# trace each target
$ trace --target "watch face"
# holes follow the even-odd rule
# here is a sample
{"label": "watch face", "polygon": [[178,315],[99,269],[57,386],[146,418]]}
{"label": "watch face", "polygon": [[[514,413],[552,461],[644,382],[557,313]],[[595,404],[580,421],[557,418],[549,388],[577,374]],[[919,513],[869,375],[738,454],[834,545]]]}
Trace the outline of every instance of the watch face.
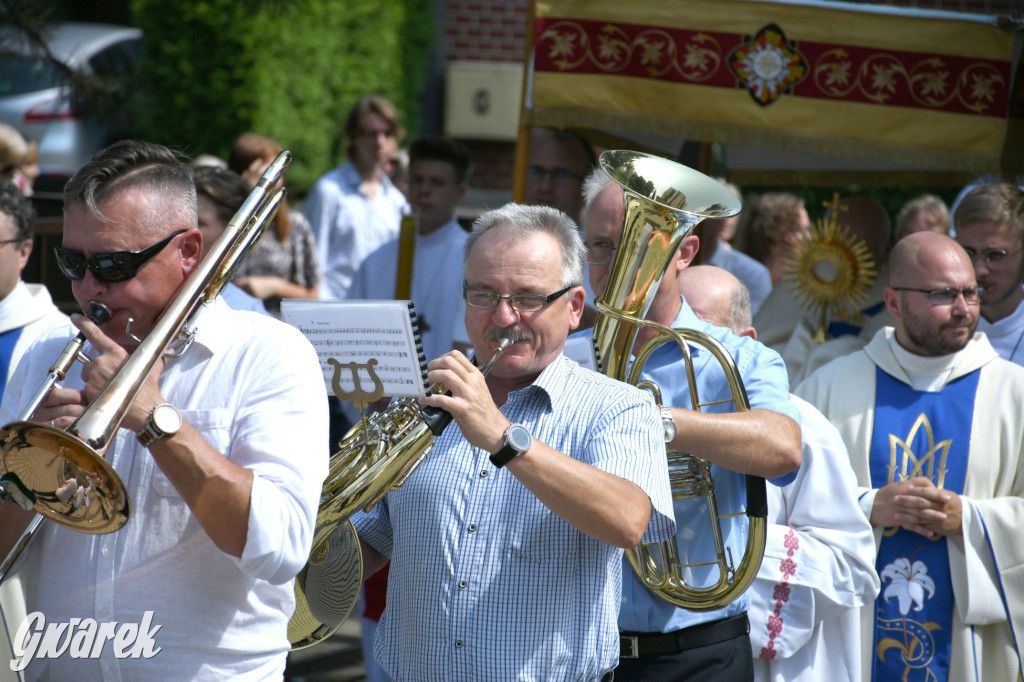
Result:
{"label": "watch face", "polygon": [[168,404],[163,404],[155,407],[152,416],[154,425],[162,432],[167,434],[176,433],[182,424],[182,419],[180,413],[172,406]]}
{"label": "watch face", "polygon": [[506,437],[508,442],[512,447],[521,452],[529,449],[532,445],[532,436],[526,428],[518,424],[514,424],[508,428]]}

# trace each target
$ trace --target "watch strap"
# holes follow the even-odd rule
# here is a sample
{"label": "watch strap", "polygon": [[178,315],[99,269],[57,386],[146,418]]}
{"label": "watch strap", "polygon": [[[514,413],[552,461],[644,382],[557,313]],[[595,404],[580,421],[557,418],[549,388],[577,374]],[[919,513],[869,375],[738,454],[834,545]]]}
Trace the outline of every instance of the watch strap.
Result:
{"label": "watch strap", "polygon": [[510,429],[515,428],[513,427],[522,429],[524,427],[513,424],[506,429],[504,436],[504,442],[503,447],[496,452],[491,454],[489,458],[492,464],[497,468],[502,468],[515,458],[526,451],[515,446],[510,440],[508,434]]}

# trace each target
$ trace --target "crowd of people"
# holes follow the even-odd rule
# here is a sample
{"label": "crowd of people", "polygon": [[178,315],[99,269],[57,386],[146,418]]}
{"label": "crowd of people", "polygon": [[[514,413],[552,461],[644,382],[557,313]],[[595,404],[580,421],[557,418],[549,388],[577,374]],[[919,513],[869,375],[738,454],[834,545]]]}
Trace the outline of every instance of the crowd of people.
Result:
{"label": "crowd of people", "polygon": [[[894,217],[867,195],[845,196],[828,209],[869,255],[878,273],[855,314],[819,319],[784,282],[795,256],[811,237],[811,209],[786,191],[743,197],[739,188],[719,180],[743,205],[739,215],[707,219],[680,241],[652,282],[625,363],[638,362],[633,382],[584,368],[567,348],[601,348],[598,307],[631,252],[622,243],[627,207],[622,185],[602,168],[589,141],[570,132],[537,130],[530,140],[524,201],[485,211],[465,230],[457,213],[473,178],[472,154],[457,140],[427,135],[400,149],[404,133],[397,108],[381,96],[359,99],[344,122],[348,161],[320,177],[299,207],[283,206],[218,295],[197,313],[185,349],[159,356],[123,409],[115,435],[98,449],[128,490],[132,514],[118,533],[90,535],[44,520],[0,589],[0,649],[13,663],[0,679],[285,680],[295,580],[307,563],[331,453],[360,410],[326,392],[318,355],[300,331],[280,320],[282,299],[411,299],[415,305],[429,382],[447,388],[419,400],[453,419],[402,485],[350,518],[359,540],[365,586],[359,601],[367,680],[807,681],[811,680],[1021,680],[1024,588],[1014,530],[1024,516],[1024,423],[1016,413],[1024,377],[1024,189],[1004,180],[979,181],[950,207],[931,194],[910,200]],[[18,421],[68,342],[81,334],[83,359],[36,406],[28,420],[73,433],[199,266],[282,146],[253,131],[236,138],[226,159],[190,158],[149,141],[120,141],[96,154],[64,188],[64,227],[55,258],[81,312],[97,301],[110,308],[109,320],[61,313],[43,286],[21,279],[33,246],[32,147],[0,128],[0,426]],[[666,597],[666,584],[685,580],[698,593],[743,563],[751,545],[757,554],[746,590],[697,607]],[[0,557],[21,541],[36,512],[15,503],[34,482],[7,475],[0,523]],[[713,481],[713,496],[680,492],[679,455],[694,455]],[[752,484],[766,486],[763,546],[744,512]],[[711,340],[644,346],[659,329],[692,329]],[[734,388],[713,350],[731,360],[750,409],[732,407]],[[13,430],[0,432],[4,456],[25,446]],[[124,654],[151,622],[151,648]],[[98,495],[91,482],[71,504],[74,511]],[[708,531],[713,515],[721,514],[721,538]],[[400,238],[402,222],[415,226],[412,240]]]}

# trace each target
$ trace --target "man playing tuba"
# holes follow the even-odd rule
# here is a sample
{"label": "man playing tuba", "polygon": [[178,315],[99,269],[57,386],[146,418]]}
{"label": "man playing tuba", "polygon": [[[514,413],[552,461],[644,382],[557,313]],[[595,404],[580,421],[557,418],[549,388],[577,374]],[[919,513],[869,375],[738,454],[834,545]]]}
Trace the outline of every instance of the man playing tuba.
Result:
{"label": "man playing tuba", "polygon": [[[663,404],[672,407],[664,413],[667,448],[693,454],[710,461],[719,509],[724,513],[743,505],[743,473],[766,477],[786,475],[800,465],[801,443],[798,412],[789,399],[786,370],[779,356],[758,343],[700,321],[678,294],[678,275],[696,255],[700,240],[693,235],[684,238],[661,281],[645,318],[664,325],[705,331],[723,344],[735,360],[748,394],[752,410],[727,414],[701,413],[690,409],[690,395],[680,348],[674,343],[664,344],[649,357],[643,376],[659,384]],[[721,682],[752,679],[752,660],[746,611],[749,598],[742,596],[719,610],[699,613],[680,608],[652,593],[628,566],[624,569],[622,601],[619,618],[621,657],[615,680],[648,680],[652,682],[710,680]],[[615,251],[628,245],[620,245],[625,209],[623,189],[603,169],[595,169],[583,184],[586,207],[586,240],[591,282],[598,297],[605,295]],[[692,546],[707,538],[707,511],[692,500],[675,501],[679,552],[714,558],[714,551]],[[709,352],[692,346],[699,395],[702,403],[731,396],[724,374]],[[723,519],[727,544],[742,548],[746,542],[744,519]],[[634,349],[652,335],[642,327]]]}

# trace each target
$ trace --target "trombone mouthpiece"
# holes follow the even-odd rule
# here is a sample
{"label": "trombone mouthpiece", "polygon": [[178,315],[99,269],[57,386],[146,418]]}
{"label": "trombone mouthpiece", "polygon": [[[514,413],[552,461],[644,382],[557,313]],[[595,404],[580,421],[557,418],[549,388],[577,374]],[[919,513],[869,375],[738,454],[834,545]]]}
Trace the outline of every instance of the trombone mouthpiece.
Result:
{"label": "trombone mouthpiece", "polygon": [[93,300],[89,302],[86,312],[86,316],[97,325],[102,325],[109,321],[112,317],[112,311],[110,307],[98,301]]}

